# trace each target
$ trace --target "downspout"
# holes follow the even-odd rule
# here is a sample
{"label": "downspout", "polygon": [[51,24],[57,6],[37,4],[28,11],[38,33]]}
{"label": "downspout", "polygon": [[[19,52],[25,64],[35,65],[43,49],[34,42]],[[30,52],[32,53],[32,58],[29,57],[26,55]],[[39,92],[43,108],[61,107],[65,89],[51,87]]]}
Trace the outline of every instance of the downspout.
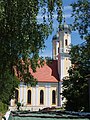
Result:
{"label": "downspout", "polygon": [[58,82],[58,106],[61,106],[61,100],[60,97],[61,99],[60,92],[60,79]]}
{"label": "downspout", "polygon": [[61,88],[61,84],[60,80],[61,76],[61,61],[60,52],[58,55],[58,60],[59,70],[58,68],[59,75],[58,88],[58,106],[61,106],[61,94],[60,96]]}

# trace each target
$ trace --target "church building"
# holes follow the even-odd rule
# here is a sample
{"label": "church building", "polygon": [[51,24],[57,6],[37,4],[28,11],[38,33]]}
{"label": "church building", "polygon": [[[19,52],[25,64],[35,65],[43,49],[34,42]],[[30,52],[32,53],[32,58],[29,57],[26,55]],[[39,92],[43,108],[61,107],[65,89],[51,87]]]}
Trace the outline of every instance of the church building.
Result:
{"label": "church building", "polygon": [[[71,31],[69,25],[68,26],[65,22],[62,26],[62,29],[58,31],[57,35],[54,36],[52,40],[52,57],[53,61],[48,64],[45,62],[44,66],[37,68],[35,73],[32,72],[32,75],[37,79],[37,83],[36,86],[33,86],[27,85],[22,82],[20,82],[20,84],[17,89],[16,87],[15,96],[16,100],[22,104],[21,109],[24,110],[37,111],[44,108],[51,107],[62,107],[63,103],[63,97],[61,94],[63,90],[62,91],[62,86],[63,78],[66,76],[68,76],[68,70],[71,64],[69,57],[69,53],[71,42]],[[17,108],[15,103],[15,99],[12,99],[11,102],[10,106],[10,110],[16,110]]]}

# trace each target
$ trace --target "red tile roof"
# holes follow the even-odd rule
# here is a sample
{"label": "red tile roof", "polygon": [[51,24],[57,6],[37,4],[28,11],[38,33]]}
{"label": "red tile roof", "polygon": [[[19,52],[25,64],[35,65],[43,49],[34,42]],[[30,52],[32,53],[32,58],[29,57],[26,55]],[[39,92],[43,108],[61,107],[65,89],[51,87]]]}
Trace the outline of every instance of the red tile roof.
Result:
{"label": "red tile roof", "polygon": [[58,62],[57,64],[58,61],[57,60],[53,60],[52,62],[47,65],[46,62],[43,67],[37,68],[35,73],[32,72],[32,75],[36,78],[38,82],[58,82],[59,81],[58,68]]}

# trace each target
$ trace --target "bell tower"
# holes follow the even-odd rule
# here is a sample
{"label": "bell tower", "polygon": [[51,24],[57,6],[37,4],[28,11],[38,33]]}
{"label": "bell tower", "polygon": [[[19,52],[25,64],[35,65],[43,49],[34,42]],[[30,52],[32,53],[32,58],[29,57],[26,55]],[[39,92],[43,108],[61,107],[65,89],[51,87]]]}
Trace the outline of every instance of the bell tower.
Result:
{"label": "bell tower", "polygon": [[53,45],[52,43],[53,47],[52,51],[53,55],[52,53],[53,56],[52,57],[55,61],[57,58],[58,62],[58,72],[60,80],[59,85],[59,91],[58,89],[59,93],[58,93],[59,95],[59,100],[58,102],[59,106],[62,106],[63,102],[62,97],[63,96],[59,94],[62,93],[62,86],[63,78],[67,76],[68,76],[68,72],[69,68],[71,65],[70,57],[69,54],[71,43],[71,31],[70,26],[65,23],[65,20],[64,23],[61,27],[56,36],[54,36],[52,41]]}
{"label": "bell tower", "polygon": [[61,27],[58,33],[56,33],[58,34],[54,36],[52,42],[52,56],[53,60],[56,60],[57,59],[59,64],[60,64],[58,67],[58,71],[60,76],[60,80],[64,79],[62,78],[66,76],[67,76],[67,72],[71,64],[69,57],[69,53],[71,44],[71,31],[70,26],[65,23],[65,20],[64,23]]}
{"label": "bell tower", "polygon": [[58,37],[59,41],[59,56],[60,58],[58,60],[59,66],[59,70],[60,80],[61,80],[66,76],[68,76],[68,70],[71,65],[70,57],[69,54],[71,43],[71,30],[69,25],[67,25],[64,21],[64,24],[63,24],[61,29],[59,31],[59,39]]}

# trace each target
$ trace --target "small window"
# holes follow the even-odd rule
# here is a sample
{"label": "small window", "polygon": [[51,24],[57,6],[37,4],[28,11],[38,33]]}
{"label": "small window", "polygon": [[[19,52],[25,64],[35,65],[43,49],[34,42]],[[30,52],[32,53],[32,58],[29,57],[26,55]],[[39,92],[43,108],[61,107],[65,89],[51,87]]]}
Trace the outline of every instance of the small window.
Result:
{"label": "small window", "polygon": [[67,46],[68,45],[67,38],[65,41],[65,46]]}
{"label": "small window", "polygon": [[54,89],[52,92],[52,104],[56,104],[56,93]]}
{"label": "small window", "polygon": [[31,90],[28,90],[28,102],[27,100],[28,104],[31,104]]}
{"label": "small window", "polygon": [[44,104],[44,93],[42,89],[40,92],[40,104]]}

